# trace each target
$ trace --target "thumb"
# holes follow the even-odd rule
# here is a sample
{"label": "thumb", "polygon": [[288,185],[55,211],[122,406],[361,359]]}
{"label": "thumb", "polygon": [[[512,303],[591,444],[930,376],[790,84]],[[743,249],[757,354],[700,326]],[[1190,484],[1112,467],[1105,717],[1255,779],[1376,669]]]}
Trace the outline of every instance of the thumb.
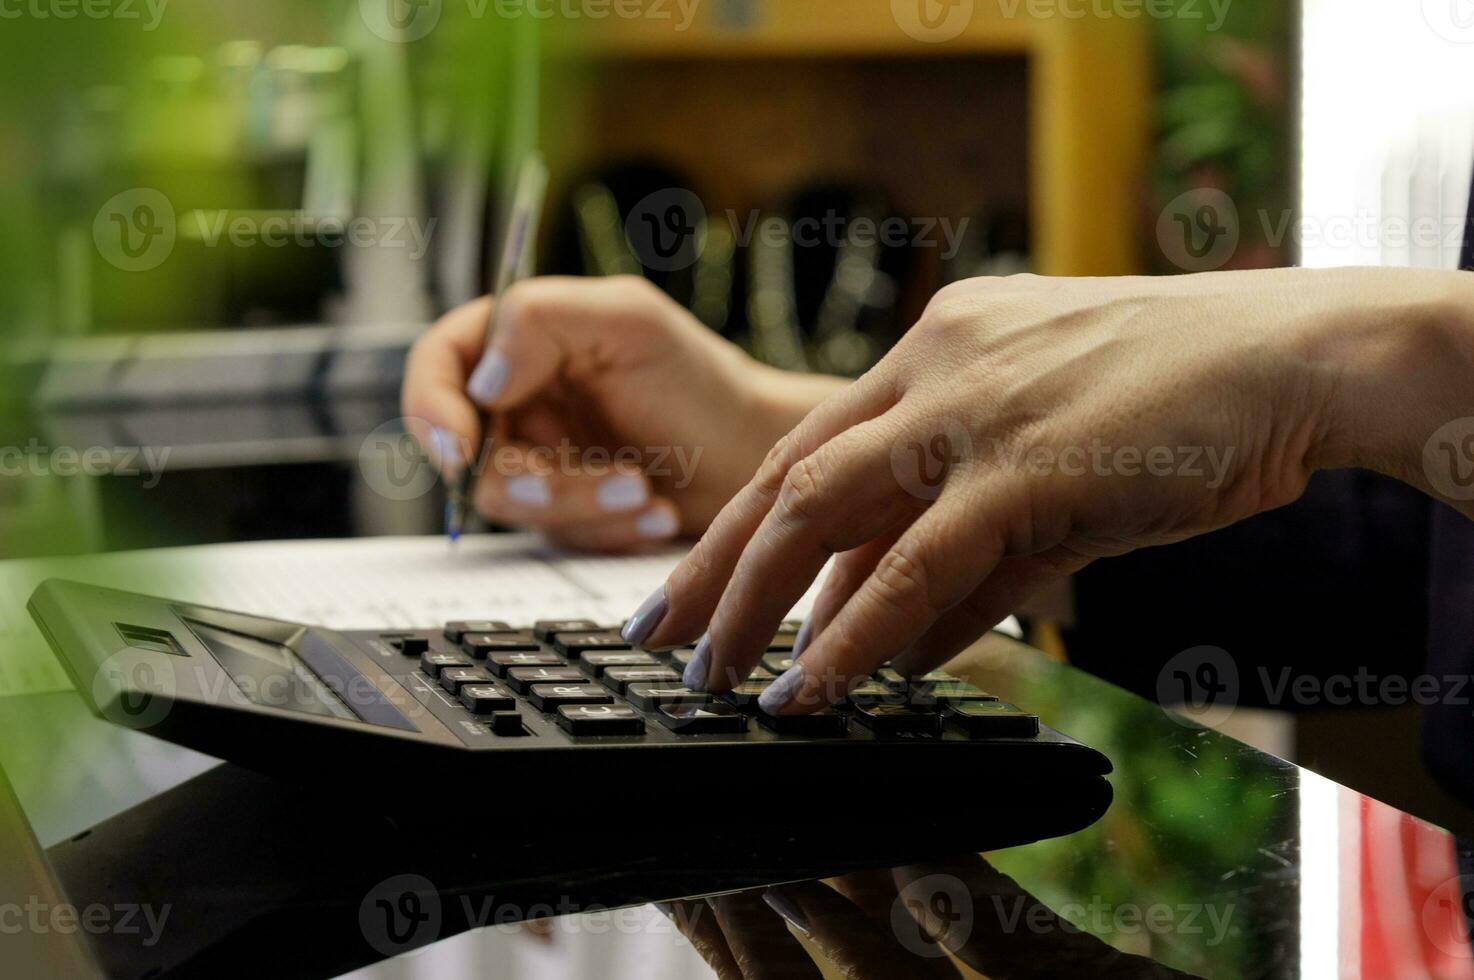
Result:
{"label": "thumb", "polygon": [[471,398],[486,409],[509,410],[527,402],[568,369],[571,364],[597,362],[606,364],[637,351],[637,339],[659,321],[659,301],[664,298],[654,286],[639,277],[582,278],[544,277],[516,284],[499,298],[498,309],[493,312],[494,335],[489,348],[468,378],[467,391]]}

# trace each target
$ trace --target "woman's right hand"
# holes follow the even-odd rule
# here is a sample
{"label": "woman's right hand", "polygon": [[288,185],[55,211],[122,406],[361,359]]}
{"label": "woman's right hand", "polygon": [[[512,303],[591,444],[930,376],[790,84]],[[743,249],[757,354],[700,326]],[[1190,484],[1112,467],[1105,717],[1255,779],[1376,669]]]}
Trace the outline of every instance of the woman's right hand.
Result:
{"label": "woman's right hand", "polygon": [[549,277],[522,282],[507,292],[491,351],[482,353],[493,300],[486,297],[450,312],[417,342],[408,359],[402,401],[409,427],[449,480],[457,479],[483,438],[480,412],[490,410],[497,420],[492,452],[476,483],[474,504],[491,521],[537,529],[563,545],[599,550],[624,550],[685,535],[700,535],[734,493],[750,479],[773,444],[842,381],[773,371],[713,333],[646,280],[630,277],[585,279]]}

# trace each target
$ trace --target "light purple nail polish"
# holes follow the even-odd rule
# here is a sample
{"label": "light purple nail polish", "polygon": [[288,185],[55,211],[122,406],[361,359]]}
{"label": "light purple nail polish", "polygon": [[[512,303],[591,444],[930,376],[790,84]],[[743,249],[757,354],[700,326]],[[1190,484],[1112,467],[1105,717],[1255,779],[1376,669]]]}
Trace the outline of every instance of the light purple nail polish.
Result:
{"label": "light purple nail polish", "polygon": [[492,350],[486,353],[469,378],[466,391],[478,402],[487,403],[494,401],[502,392],[510,376],[510,364],[500,351]]}
{"label": "light purple nail polish", "polygon": [[759,696],[758,703],[760,709],[767,714],[775,714],[792,700],[804,681],[804,672],[802,666],[796,663],[781,675]]}
{"label": "light purple nail polish", "polygon": [[625,641],[634,645],[640,645],[651,634],[665,616],[668,609],[668,602],[664,584],[646,599],[626,623],[621,635]]}
{"label": "light purple nail polish", "polygon": [[644,480],[637,476],[628,474],[620,474],[603,479],[596,490],[596,501],[601,510],[608,512],[617,512],[637,509],[645,504],[648,498],[648,491]]}
{"label": "light purple nail polish", "polygon": [[508,499],[525,506],[541,508],[549,506],[552,501],[551,489],[545,477],[537,474],[522,474],[506,479],[505,490]]}
{"label": "light purple nail polish", "polygon": [[649,539],[665,539],[673,537],[679,532],[679,519],[671,510],[660,508],[650,510],[639,515],[634,522],[637,532],[643,537]]}
{"label": "light purple nail polish", "polygon": [[711,649],[711,645],[709,635],[703,635],[698,642],[691,659],[683,675],[683,685],[694,691],[705,691],[707,687],[707,678]]}
{"label": "light purple nail polish", "polygon": [[807,646],[810,640],[812,621],[812,616],[803,619],[795,639],[791,657],[796,660],[802,653]]}
{"label": "light purple nail polish", "polygon": [[770,887],[763,892],[762,899],[772,910],[805,936],[811,936],[811,927],[808,919],[801,907],[777,889]]}
{"label": "light purple nail polish", "polygon": [[448,473],[457,471],[463,467],[464,461],[457,438],[446,429],[437,426],[431,428],[430,437],[430,447],[431,451],[439,463],[441,470]]}

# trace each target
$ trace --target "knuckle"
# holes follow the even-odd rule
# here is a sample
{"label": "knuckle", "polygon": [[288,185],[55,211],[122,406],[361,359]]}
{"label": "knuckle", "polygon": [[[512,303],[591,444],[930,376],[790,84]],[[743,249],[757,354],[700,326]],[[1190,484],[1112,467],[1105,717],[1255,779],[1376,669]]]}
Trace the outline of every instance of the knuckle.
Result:
{"label": "knuckle", "polygon": [[788,524],[804,523],[817,519],[824,511],[827,483],[823,465],[816,454],[799,460],[787,471],[778,497],[777,508]]}
{"label": "knuckle", "polygon": [[790,432],[781,438],[769,451],[753,480],[754,487],[769,495],[777,493],[782,487],[792,465],[792,459],[797,441],[794,433]]}
{"label": "knuckle", "polygon": [[927,566],[921,558],[898,547],[890,550],[878,564],[872,577],[874,598],[883,605],[893,609],[913,612],[919,609],[934,613],[940,611],[932,598]]}

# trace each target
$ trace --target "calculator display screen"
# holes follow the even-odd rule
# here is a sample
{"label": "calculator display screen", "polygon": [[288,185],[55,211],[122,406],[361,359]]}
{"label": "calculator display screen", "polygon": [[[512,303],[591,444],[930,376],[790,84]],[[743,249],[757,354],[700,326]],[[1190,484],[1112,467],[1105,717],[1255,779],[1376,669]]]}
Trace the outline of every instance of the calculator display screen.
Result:
{"label": "calculator display screen", "polygon": [[269,641],[225,630],[191,619],[189,625],[215,659],[247,697],[256,704],[319,716],[358,720],[356,716],[335,692],[331,689],[288,647]]}

